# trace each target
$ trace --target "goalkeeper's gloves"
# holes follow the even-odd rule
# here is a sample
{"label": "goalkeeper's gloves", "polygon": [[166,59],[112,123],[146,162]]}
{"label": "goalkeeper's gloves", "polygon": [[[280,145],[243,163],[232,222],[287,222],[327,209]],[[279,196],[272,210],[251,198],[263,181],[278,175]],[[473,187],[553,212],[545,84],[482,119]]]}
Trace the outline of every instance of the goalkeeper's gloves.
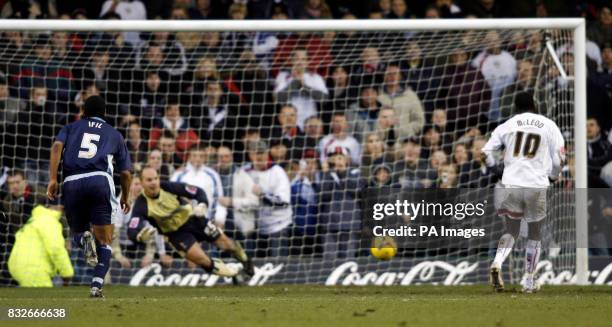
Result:
{"label": "goalkeeper's gloves", "polygon": [[146,242],[150,240],[155,234],[156,232],[156,228],[150,225],[148,225],[139,231],[139,232],[136,237],[136,240],[140,242]]}
{"label": "goalkeeper's gloves", "polygon": [[206,203],[199,203],[196,201],[192,201],[192,211],[193,215],[199,218],[203,218],[206,217],[207,210],[208,208]]}

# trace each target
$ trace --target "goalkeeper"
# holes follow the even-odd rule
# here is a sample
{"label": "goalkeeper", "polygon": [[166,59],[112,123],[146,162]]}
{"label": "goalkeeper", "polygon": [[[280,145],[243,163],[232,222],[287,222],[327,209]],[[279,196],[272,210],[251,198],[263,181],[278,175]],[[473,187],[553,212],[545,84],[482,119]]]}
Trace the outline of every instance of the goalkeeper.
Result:
{"label": "goalkeeper", "polygon": [[198,265],[208,272],[225,277],[235,277],[240,271],[225,264],[222,260],[209,258],[199,244],[203,240],[213,243],[221,249],[230,251],[239,262],[243,263],[244,273],[250,277],[254,274],[254,268],[252,262],[239,243],[234,241],[227,236],[211,221],[206,219],[207,205],[207,196],[202,189],[182,183],[161,182],[157,171],[151,167],[146,167],[141,171],[142,194],[135,199],[131,218],[128,224],[128,235],[131,240],[142,242],[147,241],[154,233],[156,229],[168,238],[169,243],[174,247],[181,256]]}

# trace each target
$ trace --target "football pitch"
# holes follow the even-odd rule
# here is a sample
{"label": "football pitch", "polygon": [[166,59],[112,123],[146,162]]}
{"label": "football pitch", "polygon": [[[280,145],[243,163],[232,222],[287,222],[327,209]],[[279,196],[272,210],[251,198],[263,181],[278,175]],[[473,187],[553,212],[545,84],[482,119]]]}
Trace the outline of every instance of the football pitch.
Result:
{"label": "football pitch", "polygon": [[254,287],[174,288],[160,287],[156,288],[111,286],[105,288],[106,299],[88,299],[88,287],[70,287],[50,289],[0,289],[0,308],[66,308],[69,316],[64,320],[32,320],[14,321],[0,320],[0,326],[237,326],[484,326],[608,326],[612,324],[609,315],[612,304],[612,286],[546,286],[537,294],[523,294],[511,285],[505,293],[493,293],[488,286],[397,286],[339,287],[279,285]]}

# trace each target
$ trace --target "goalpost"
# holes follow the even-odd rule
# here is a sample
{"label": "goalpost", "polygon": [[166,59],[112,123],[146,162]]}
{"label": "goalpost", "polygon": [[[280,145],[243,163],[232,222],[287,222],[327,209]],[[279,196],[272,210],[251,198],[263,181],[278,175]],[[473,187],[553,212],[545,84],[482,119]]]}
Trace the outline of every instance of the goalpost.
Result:
{"label": "goalpost", "polygon": [[[321,129],[330,134],[344,122],[331,123],[338,111],[345,114],[348,131],[356,142],[332,141],[328,144],[344,146],[349,157],[367,151],[370,138],[378,138],[384,153],[366,163],[360,155],[353,159],[354,167],[367,177],[380,169],[388,169],[393,178],[407,180],[406,169],[399,171],[416,136],[425,140],[420,153],[429,155],[412,170],[419,184],[440,185],[442,171],[436,164],[451,164],[457,176],[454,187],[482,187],[482,176],[472,180],[479,168],[470,166],[470,151],[476,141],[486,136],[494,125],[511,114],[514,95],[520,91],[516,81],[524,77],[539,107],[564,130],[574,173],[568,168],[564,178],[573,189],[567,194],[561,185],[551,205],[558,217],[548,217],[548,228],[558,230],[564,239],[552,240],[542,260],[550,260],[556,269],[574,272],[577,284],[588,284],[587,193],[587,168],[586,109],[586,31],[584,18],[560,19],[369,20],[122,21],[77,20],[0,20],[5,48],[0,50],[0,67],[9,86],[10,95],[22,102],[21,112],[36,102],[32,95],[36,87],[46,88],[46,102],[57,110],[50,118],[28,123],[19,120],[33,115],[15,115],[15,121],[5,123],[0,131],[3,138],[2,165],[24,170],[31,184],[45,187],[44,143],[60,125],[73,119],[84,96],[98,92],[106,98],[110,109],[109,118],[126,134],[142,134],[141,146],[131,155],[141,166],[151,159],[151,150],[159,148],[164,129],[172,125],[164,116],[172,105],[178,105],[182,123],[189,125],[189,131],[175,131],[176,170],[188,157],[188,147],[202,140],[206,164],[219,171],[219,145],[228,148],[237,165],[248,160],[248,140],[266,139],[273,159],[283,164],[293,181],[307,175],[315,185],[324,175],[306,171],[310,159],[320,159],[321,171],[326,169],[327,144],[321,144]],[[389,262],[375,262],[360,248],[368,242],[359,239],[359,230],[348,227],[348,238],[328,237],[336,224],[327,216],[337,198],[331,194],[324,207],[315,201],[311,223],[307,212],[297,220],[295,207],[314,205],[293,203],[292,225],[281,235],[279,245],[288,251],[266,252],[256,257],[257,264],[284,275],[277,282],[339,283],[342,265],[351,273],[358,273],[350,261],[363,263],[370,273],[406,272],[427,260],[439,265],[488,262],[490,253],[454,254],[448,249],[401,255]],[[296,109],[296,123],[305,134],[302,144],[278,130],[280,106],[290,102]],[[301,59],[315,82],[286,92],[281,85]],[[514,69],[505,62],[492,62],[492,74],[482,74],[488,47],[507,52],[514,59]],[[134,282],[134,270],[114,266],[110,273],[122,283]],[[8,242],[20,224],[9,219],[0,231],[3,242]],[[256,255],[258,241],[267,240],[268,235],[255,233],[242,241]],[[385,94],[397,67],[401,81],[398,93]],[[375,118],[358,112],[370,99],[379,114]],[[128,52],[124,32],[142,32]],[[20,124],[30,127],[39,125],[52,126],[24,136]],[[392,127],[384,127],[383,110],[394,117]],[[485,280],[481,272],[460,282],[473,283]],[[190,268],[175,260],[175,271],[190,272]],[[156,50],[145,44],[146,37],[158,42]],[[523,266],[511,264],[511,273],[519,274]],[[295,51],[303,49],[307,58],[294,57]],[[461,162],[458,146],[463,148],[467,162]],[[19,42],[9,35],[5,32],[19,32]],[[345,242],[344,246],[328,246],[330,241]],[[233,227],[236,237],[241,240],[239,227]],[[142,257],[145,247],[135,247]],[[53,32],[68,32],[59,37]]]}

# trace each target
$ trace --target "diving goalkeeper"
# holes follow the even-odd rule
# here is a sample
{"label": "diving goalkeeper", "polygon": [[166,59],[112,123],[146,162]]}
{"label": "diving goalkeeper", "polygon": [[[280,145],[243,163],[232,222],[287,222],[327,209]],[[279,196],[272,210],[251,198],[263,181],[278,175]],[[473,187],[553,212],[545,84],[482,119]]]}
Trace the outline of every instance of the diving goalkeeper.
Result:
{"label": "diving goalkeeper", "polygon": [[168,238],[169,243],[174,247],[181,256],[203,268],[207,272],[226,277],[233,277],[239,274],[240,270],[229,266],[219,259],[212,259],[204,252],[199,243],[205,241],[213,243],[221,249],[230,251],[236,259],[242,263],[244,273],[250,277],[254,274],[254,266],[239,243],[234,241],[227,236],[211,221],[206,219],[207,205],[207,198],[205,193],[202,189],[183,183],[161,182],[157,171],[150,167],[146,167],[141,171],[142,194],[136,198],[133,207],[132,216],[128,224],[128,237],[134,241],[141,242],[148,240],[152,236],[156,229]]}

